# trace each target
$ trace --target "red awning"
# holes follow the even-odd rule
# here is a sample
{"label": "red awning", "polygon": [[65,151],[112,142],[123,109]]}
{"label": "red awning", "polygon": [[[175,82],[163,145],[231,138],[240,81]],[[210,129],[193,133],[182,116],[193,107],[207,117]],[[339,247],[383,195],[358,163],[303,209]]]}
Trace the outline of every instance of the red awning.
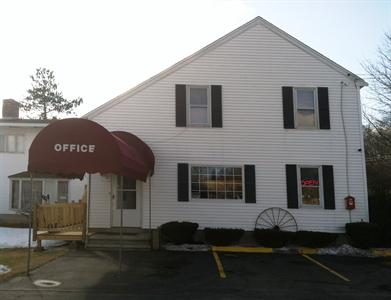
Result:
{"label": "red awning", "polygon": [[113,174],[122,175],[134,179],[145,181],[148,175],[153,174],[155,160],[152,150],[140,139],[134,135],[126,132],[118,131],[111,133],[99,124],[87,119],[70,118],[56,121],[47,126],[37,135],[32,144],[29,151],[29,156],[28,171],[35,173],[48,173],[69,178],[83,178],[85,173],[90,173]]}

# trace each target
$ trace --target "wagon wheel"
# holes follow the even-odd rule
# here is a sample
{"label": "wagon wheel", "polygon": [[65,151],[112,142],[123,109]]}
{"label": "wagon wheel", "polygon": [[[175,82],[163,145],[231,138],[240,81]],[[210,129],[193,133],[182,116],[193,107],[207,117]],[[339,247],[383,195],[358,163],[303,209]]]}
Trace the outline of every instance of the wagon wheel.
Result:
{"label": "wagon wheel", "polygon": [[258,217],[255,224],[255,228],[260,229],[270,229],[286,231],[297,231],[297,224],[292,214],[286,210],[282,209],[278,207],[271,207],[261,212]]}

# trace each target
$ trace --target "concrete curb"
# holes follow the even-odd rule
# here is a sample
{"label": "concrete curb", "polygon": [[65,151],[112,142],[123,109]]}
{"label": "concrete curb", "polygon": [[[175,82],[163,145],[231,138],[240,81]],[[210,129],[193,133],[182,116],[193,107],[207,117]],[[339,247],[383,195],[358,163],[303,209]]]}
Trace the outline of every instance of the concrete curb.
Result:
{"label": "concrete curb", "polygon": [[[242,253],[267,253],[290,254],[302,254],[311,255],[318,254],[321,248],[309,248],[305,247],[291,248],[279,248],[257,247],[250,247],[228,246],[212,246],[211,251],[218,252]],[[391,257],[391,248],[373,248],[368,251],[376,257]]]}

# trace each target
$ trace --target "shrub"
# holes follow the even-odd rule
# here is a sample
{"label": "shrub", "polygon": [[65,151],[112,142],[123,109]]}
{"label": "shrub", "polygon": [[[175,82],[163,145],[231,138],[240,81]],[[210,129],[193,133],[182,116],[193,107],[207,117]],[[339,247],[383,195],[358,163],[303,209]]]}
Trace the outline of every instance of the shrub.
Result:
{"label": "shrub", "polygon": [[282,231],[273,229],[255,229],[254,232],[254,238],[256,242],[263,246],[275,248],[279,248],[284,246],[291,242],[294,238],[295,236],[295,232]]}
{"label": "shrub", "polygon": [[296,234],[295,244],[300,245],[298,246],[313,247],[325,247],[333,243],[336,239],[338,235],[334,233],[319,232],[311,231],[298,231]]}
{"label": "shrub", "polygon": [[225,246],[235,244],[239,242],[244,233],[244,229],[224,228],[206,228],[204,229],[204,233],[205,241],[209,244],[210,244],[218,246]]}
{"label": "shrub", "polygon": [[198,227],[198,223],[186,222],[182,222],[172,221],[174,222],[169,222],[162,225],[161,226],[162,240],[165,242],[170,242],[176,244],[193,243],[193,236],[196,231]]}
{"label": "shrub", "polygon": [[355,223],[347,223],[345,227],[346,227],[346,231],[347,235],[351,238],[352,244],[353,246],[366,249],[366,248],[375,247],[382,243],[382,234],[380,228],[377,224],[364,222],[357,222]]}

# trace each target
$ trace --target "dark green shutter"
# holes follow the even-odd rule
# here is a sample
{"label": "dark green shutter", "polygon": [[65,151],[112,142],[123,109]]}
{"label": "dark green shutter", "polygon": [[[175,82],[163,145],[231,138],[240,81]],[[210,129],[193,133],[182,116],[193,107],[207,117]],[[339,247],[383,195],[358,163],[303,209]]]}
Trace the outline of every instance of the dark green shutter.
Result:
{"label": "dark green shutter", "polygon": [[283,108],[283,114],[284,128],[290,129],[295,127],[294,124],[294,113],[293,92],[293,87],[282,87]]}
{"label": "dark green shutter", "polygon": [[189,201],[189,165],[186,163],[178,163],[177,169],[178,177],[178,201]]}
{"label": "dark green shutter", "polygon": [[179,127],[186,127],[186,85],[181,84],[177,84],[175,87],[176,107],[176,126]]}
{"label": "dark green shutter", "polygon": [[222,86],[220,85],[212,85],[211,88],[211,102],[212,122],[212,127],[222,127]]}
{"label": "dark green shutter", "polygon": [[319,128],[322,129],[330,129],[330,122],[329,107],[329,103],[328,88],[326,87],[318,87],[317,92],[318,90],[318,99],[319,119]]}
{"label": "dark green shutter", "polygon": [[244,166],[245,184],[245,202],[248,203],[256,203],[256,186],[255,169],[255,165],[246,165]]}
{"label": "dark green shutter", "polygon": [[299,207],[298,202],[298,188],[297,173],[297,169],[296,165],[286,165],[286,178],[287,198],[287,207],[290,208],[297,208]]}
{"label": "dark green shutter", "polygon": [[329,165],[323,165],[322,168],[323,186],[324,206],[325,209],[335,209],[335,202],[334,183],[333,166]]}

